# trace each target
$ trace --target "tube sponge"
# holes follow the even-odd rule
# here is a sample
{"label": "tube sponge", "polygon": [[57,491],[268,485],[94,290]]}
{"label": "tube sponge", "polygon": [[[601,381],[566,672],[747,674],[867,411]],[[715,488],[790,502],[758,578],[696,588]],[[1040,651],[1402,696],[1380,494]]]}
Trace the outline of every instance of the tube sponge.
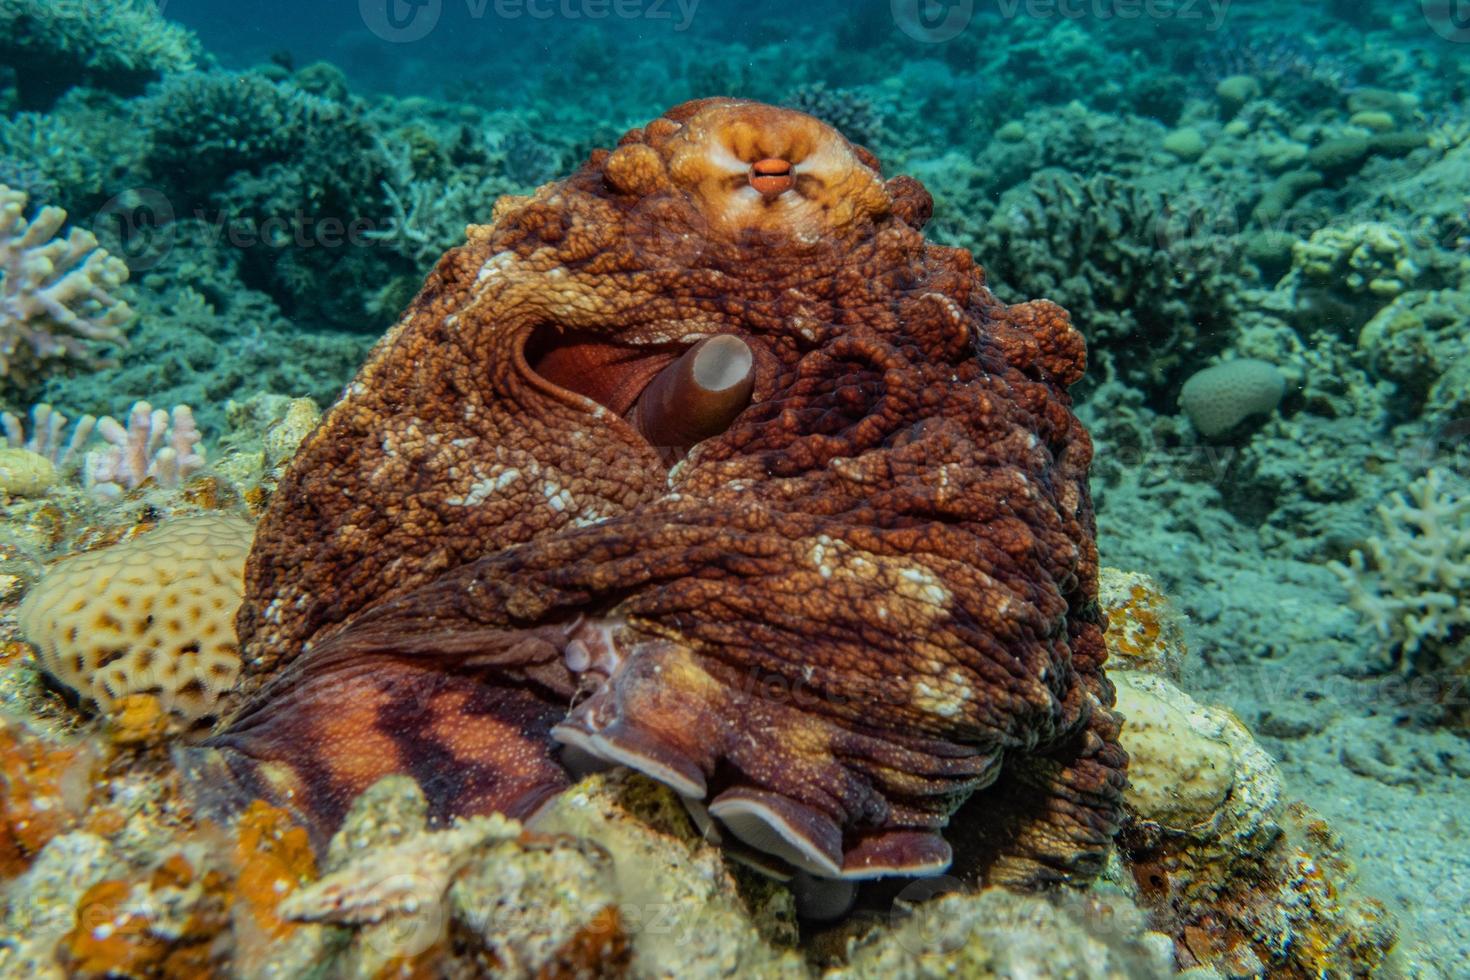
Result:
{"label": "tube sponge", "polygon": [[135,694],[154,694],[163,709],[187,722],[213,713],[221,696],[232,688],[241,665],[233,619],[243,596],[243,571],[254,527],[239,516],[211,514],[176,518],[149,533],[100,550],[62,560],[28,593],[17,614],[23,635],[37,647],[40,664],[58,681],[107,714],[119,699]]}

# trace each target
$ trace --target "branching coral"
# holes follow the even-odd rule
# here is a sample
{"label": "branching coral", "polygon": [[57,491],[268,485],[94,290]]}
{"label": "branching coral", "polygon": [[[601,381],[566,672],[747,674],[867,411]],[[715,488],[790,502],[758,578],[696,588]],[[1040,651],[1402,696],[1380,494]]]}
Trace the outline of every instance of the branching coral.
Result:
{"label": "branching coral", "polygon": [[1445,649],[1463,637],[1470,628],[1470,494],[1459,477],[1431,468],[1395,499],[1377,508],[1384,533],[1367,541],[1368,554],[1355,549],[1346,565],[1334,562],[1332,566],[1349,590],[1351,603],[1392,647],[1400,668],[1408,672],[1425,664],[1420,654],[1429,654],[1431,667],[1442,662]]}
{"label": "branching coral", "polygon": [[111,445],[87,454],[84,465],[84,483],[94,494],[105,497],[118,496],[151,480],[161,487],[176,487],[205,464],[204,452],[190,407],[177,405],[171,413],[154,409],[146,402],[139,401],[133,406],[126,426],[110,417],[104,417],[97,424],[97,432]]}
{"label": "branching coral", "polygon": [[91,342],[123,343],[122,325],[132,317],[132,310],[115,294],[130,274],[126,264],[99,247],[94,234],[74,227],[65,238],[57,237],[67,218],[64,209],[43,206],[29,221],[25,217],[28,195],[0,184],[0,377],[13,377],[46,362],[68,361],[94,366],[98,360]]}
{"label": "branching coral", "polygon": [[69,419],[46,403],[34,405],[30,413],[31,423],[30,436],[26,435],[22,419],[7,411],[0,418],[3,423],[6,444],[13,449],[24,449],[48,459],[60,473],[81,465],[83,456],[81,450],[93,433],[97,421],[94,416],[84,415],[72,429],[70,439],[65,435]]}

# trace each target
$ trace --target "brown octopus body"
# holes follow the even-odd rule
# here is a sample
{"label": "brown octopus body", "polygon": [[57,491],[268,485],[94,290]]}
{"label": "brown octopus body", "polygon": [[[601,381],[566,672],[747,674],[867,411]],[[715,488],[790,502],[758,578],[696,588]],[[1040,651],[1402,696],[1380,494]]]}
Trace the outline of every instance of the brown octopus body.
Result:
{"label": "brown octopus body", "polygon": [[[1084,372],[1085,346],[1062,309],[1047,302],[1000,304],[969,253],[924,241],[930,196],[913,178],[882,179],[875,158],[811,116],[759,104],[712,98],[679,106],[530,197],[501,199],[491,226],[471,227],[295,459],[259,528],[238,623],[246,654],[246,701],[213,740],[249,791],[291,804],[324,840],[356,795],[385,775],[407,772],[421,783],[438,819],[496,810],[524,818],[569,784],[569,755],[629,766],[667,784],[738,840],[822,878],[938,873],[953,859],[940,830],[971,795],[960,851],[987,881],[1027,884],[1093,874],[1115,829],[1125,762],[1106,678],[1088,471],[1092,447],[1064,392]],[[730,338],[708,364],[740,367],[712,387],[740,391],[710,408],[689,349],[710,337]]]}

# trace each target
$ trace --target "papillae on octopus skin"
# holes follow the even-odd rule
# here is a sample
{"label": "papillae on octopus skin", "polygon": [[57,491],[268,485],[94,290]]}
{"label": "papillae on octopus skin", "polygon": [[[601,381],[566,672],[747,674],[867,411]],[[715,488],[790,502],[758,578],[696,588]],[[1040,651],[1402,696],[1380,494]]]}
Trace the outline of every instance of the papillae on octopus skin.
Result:
{"label": "papillae on octopus skin", "polygon": [[[615,764],[643,773],[679,795],[700,831],[761,871],[792,882],[810,916],[839,915],[859,883],[944,874],[1021,887],[1088,881],[1101,868],[1120,817],[1124,767],[1096,600],[1096,543],[1087,475],[1092,449],[1065,392],[1085,371],[1085,344],[1054,303],[1000,303],[970,255],[923,239],[933,201],[912,177],[884,178],[874,156],[808,115],[738,100],[710,99],[677,107],[534,196],[496,204],[495,220],[442,260],[415,304],[298,454],[260,523],[238,622],[246,666],[241,706],[210,739],[241,793],[290,803],[323,846],[358,795],[383,775],[409,774],[423,786],[436,822],[497,810],[535,825],[547,802],[586,770]],[[769,678],[814,697],[807,705],[750,688]],[[700,267],[687,267],[689,228],[703,235]]]}

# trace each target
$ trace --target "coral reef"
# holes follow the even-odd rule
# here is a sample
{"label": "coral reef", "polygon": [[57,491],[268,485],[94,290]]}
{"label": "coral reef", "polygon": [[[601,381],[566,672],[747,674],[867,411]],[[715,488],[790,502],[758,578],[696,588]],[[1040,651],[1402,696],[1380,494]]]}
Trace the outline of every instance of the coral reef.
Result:
{"label": "coral reef", "polygon": [[1411,244],[1401,231],[1385,223],[1371,222],[1347,228],[1329,228],[1314,232],[1308,241],[1298,243],[1294,251],[1293,268],[1300,276],[1299,315],[1314,317],[1318,322],[1359,326],[1391,300],[1412,287],[1421,275]]}
{"label": "coral reef", "polygon": [[0,876],[9,877],[28,867],[55,837],[75,828],[87,808],[95,774],[103,755],[84,741],[54,741],[35,734],[23,724],[9,719],[0,721],[0,773],[6,790],[0,800]]}
{"label": "coral reef", "polygon": [[25,497],[34,497],[43,495],[56,483],[58,474],[55,465],[46,457],[26,449],[0,448],[0,494]]}
{"label": "coral reef", "polygon": [[1187,654],[1181,618],[1174,604],[1157,581],[1141,572],[1127,572],[1104,565],[1099,575],[1099,603],[1108,619],[1107,642],[1111,670],[1139,670],[1157,674],[1177,684],[1181,681],[1184,662]]}
{"label": "coral reef", "polygon": [[193,68],[198,54],[197,42],[189,31],[164,19],[158,5],[148,0],[119,0],[99,5],[55,3],[44,0],[8,0],[0,6],[0,58],[13,67],[23,103],[32,108],[48,106],[67,86],[85,84],[136,93],[149,80],[170,72],[182,72]]}
{"label": "coral reef", "polygon": [[856,91],[831,89],[824,83],[818,82],[794,90],[784,102],[786,106],[814,117],[828,124],[854,142],[877,149],[883,125],[877,109],[871,99]]}
{"label": "coral reef", "polygon": [[9,411],[0,416],[9,448],[26,450],[47,459],[57,471],[65,473],[73,471],[82,465],[83,457],[82,449],[91,437],[97,421],[94,416],[82,416],[67,434],[68,418],[44,402],[33,406],[30,412],[30,435],[26,435],[24,424],[20,418]]}
{"label": "coral reef", "polygon": [[[1121,741],[1130,755],[1129,784],[1125,794],[1128,817],[1118,840],[1124,864],[1152,926],[1172,936],[1179,966],[1209,968],[1227,976],[1366,976],[1384,968],[1397,939],[1396,927],[1385,908],[1357,885],[1357,873],[1329,826],[1303,805],[1287,801],[1278,767],[1234,714],[1199,704],[1167,677],[1184,650],[1153,640],[1164,649],[1159,656],[1132,659],[1139,669],[1111,670],[1124,725]],[[1134,601],[1110,607],[1110,652],[1133,648],[1140,636],[1178,636],[1179,624],[1158,625],[1176,615],[1148,594],[1148,583],[1135,580],[1129,589]]]}
{"label": "coral reef", "polygon": [[[6,868],[0,974],[474,975],[515,963],[570,973],[604,954],[608,971],[694,973],[697,953],[733,972],[1151,972],[1172,953],[1200,979],[1218,974],[1470,976],[1470,860],[1460,842],[1470,754],[1457,701],[1465,681],[1463,623],[1407,652],[1408,625],[1455,614],[1437,597],[1389,608],[1380,591],[1416,565],[1410,485],[1434,469],[1440,502],[1462,494],[1470,373],[1465,327],[1470,293],[1470,66],[1439,2],[1406,12],[1383,2],[1164,5],[1150,17],[1007,17],[982,4],[952,38],[879,2],[847,5],[833,18],[793,4],[703,5],[690,21],[500,18],[476,31],[443,24],[422,44],[381,45],[347,11],[232,31],[236,11],[145,2],[0,1],[0,184],[68,213],[133,274],[109,294],[135,311],[122,349],[82,338],[83,356],[36,362],[28,345],[0,390],[7,416],[0,474],[0,712],[17,739],[3,778],[52,836]],[[106,715],[78,713],[14,634],[14,605],[58,557],[96,550],[203,508],[264,510],[319,413],[337,399],[381,331],[415,300],[432,265],[493,214],[495,200],[560,176],[668,101],[717,94],[796,103],[877,151],[887,174],[914,174],[936,198],[925,234],[978,255],[1000,296],[1040,294],[1071,304],[1094,368],[1072,391],[1097,450],[1091,474],[1103,557],[1149,575],[1106,572],[1098,585],[1113,673],[1129,709],[1193,761],[1215,757],[1231,726],[1210,704],[1230,705],[1277,761],[1283,786],[1324,813],[1403,928],[1399,964],[1375,963],[1381,928],[1350,929],[1355,888],[1330,833],[1287,807],[1263,816],[1281,842],[1222,866],[1208,837],[1170,836],[1167,885],[1198,884],[1188,899],[1163,901],[1122,854],[1082,895],[1020,898],[942,878],[921,886],[759,882],[721,859],[757,859],[727,832],[720,849],[694,839],[673,797],[635,779],[660,806],[632,818],[598,780],[566,791],[580,813],[619,813],[584,832],[473,848],[423,934],[418,916],[388,916],[378,925],[281,921],[275,900],[316,876],[299,813],[254,808],[239,826],[200,827],[174,792],[181,725],[150,694],[125,695]],[[77,474],[103,415],[124,421],[137,399],[191,407],[211,464],[172,489],[152,481],[106,498],[87,493]],[[1176,407],[1183,381],[1213,364],[1250,358],[1273,363],[1287,385],[1279,410],[1209,438]],[[667,263],[701,299],[692,323],[781,312],[726,296],[724,280],[701,258]],[[662,896],[624,889],[599,837],[641,841],[621,863],[677,886],[674,902],[722,908],[715,919],[672,918]],[[450,827],[422,796],[403,791],[357,804],[424,843]],[[1140,746],[1138,774],[1175,811],[1167,763]],[[1128,683],[1126,668],[1159,670],[1200,703]],[[557,917],[460,903],[533,896]],[[1170,279],[1199,247],[1207,290]],[[1035,199],[1034,234],[997,209]],[[715,548],[712,575],[759,564]],[[228,72],[165,14],[196,23]],[[788,703],[812,687],[776,683],[764,697]],[[360,833],[359,856],[402,842]],[[537,493],[546,477],[500,459]],[[586,907],[537,890],[560,880]],[[963,846],[968,819],[960,812],[946,833]],[[644,254],[663,255],[679,234],[660,235]],[[1014,249],[1000,254],[989,238],[1002,225]],[[1380,568],[1372,543],[1396,543]],[[846,388],[857,404],[877,379]],[[34,401],[56,409],[21,421]],[[65,820],[40,820],[59,799]]]}
{"label": "coral reef", "polygon": [[1470,361],[1470,338],[1462,326],[1470,319],[1470,294],[1460,290],[1416,290],[1399,294],[1362,327],[1357,339],[1357,348],[1366,356],[1368,368],[1374,375],[1393,382],[1405,403],[1400,410],[1411,417],[1423,413],[1426,417],[1447,420],[1470,417],[1470,391],[1463,374],[1464,365]]}
{"label": "coral reef", "polygon": [[1232,281],[1238,254],[1228,241],[1199,226],[1192,207],[1109,175],[1087,177],[1047,168],[1004,194],[975,247],[1002,290],[1050,297],[1068,308],[1100,357],[1107,361],[1112,346],[1144,345],[1152,352],[1149,358],[1128,358],[1117,364],[1122,377],[1155,388],[1215,351],[1229,331],[1233,298]]}
{"label": "coral reef", "polygon": [[127,264],[100,248],[94,234],[74,227],[65,238],[57,237],[67,218],[65,210],[43,206],[29,221],[25,216],[28,200],[25,194],[0,184],[0,377],[13,386],[30,382],[54,363],[74,363],[89,366],[97,363],[96,343],[115,344],[123,342],[122,326],[132,318],[132,311],[116,292],[129,276]]}

